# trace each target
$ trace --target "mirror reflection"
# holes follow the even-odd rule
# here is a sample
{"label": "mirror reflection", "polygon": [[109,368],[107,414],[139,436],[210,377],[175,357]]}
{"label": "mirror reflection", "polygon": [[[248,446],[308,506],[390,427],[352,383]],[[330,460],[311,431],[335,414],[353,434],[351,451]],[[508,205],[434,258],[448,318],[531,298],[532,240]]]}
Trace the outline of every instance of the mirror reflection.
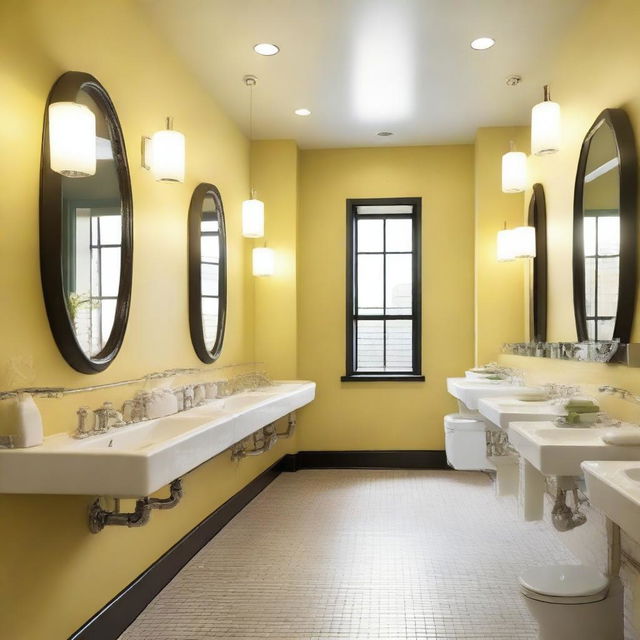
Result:
{"label": "mirror reflection", "polygon": [[113,330],[120,287],[122,255],[123,221],[122,203],[111,130],[107,119],[98,105],[86,91],[80,90],[75,101],[86,106],[94,113],[96,120],[96,171],[94,175],[78,178],[61,176],[62,206],[62,264],[63,288],[67,309],[77,341],[85,355],[92,359],[100,354],[108,342]]}
{"label": "mirror reflection", "polygon": [[588,340],[609,340],[613,338],[618,306],[620,271],[620,164],[614,131],[604,120],[592,137],[586,162],[583,191],[583,223],[585,319]]}
{"label": "mirror reflection", "polygon": [[200,243],[201,249],[201,308],[203,335],[206,348],[210,352],[214,347],[218,332],[220,297],[220,228],[217,205],[211,193],[204,197],[200,229],[201,237]]}

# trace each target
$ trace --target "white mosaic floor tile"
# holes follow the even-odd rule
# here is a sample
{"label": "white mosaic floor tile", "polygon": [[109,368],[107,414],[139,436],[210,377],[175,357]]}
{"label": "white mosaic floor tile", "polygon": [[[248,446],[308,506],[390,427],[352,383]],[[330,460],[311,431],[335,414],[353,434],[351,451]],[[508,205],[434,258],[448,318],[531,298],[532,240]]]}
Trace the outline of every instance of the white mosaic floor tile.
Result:
{"label": "white mosaic floor tile", "polygon": [[158,596],[122,636],[121,640],[275,639],[280,640],[416,640],[527,640],[537,638],[536,626],[518,592],[517,575],[530,565],[579,562],[544,523],[521,523],[513,499],[496,499],[489,477],[479,472],[425,471],[309,470],[280,476],[204,548]]}

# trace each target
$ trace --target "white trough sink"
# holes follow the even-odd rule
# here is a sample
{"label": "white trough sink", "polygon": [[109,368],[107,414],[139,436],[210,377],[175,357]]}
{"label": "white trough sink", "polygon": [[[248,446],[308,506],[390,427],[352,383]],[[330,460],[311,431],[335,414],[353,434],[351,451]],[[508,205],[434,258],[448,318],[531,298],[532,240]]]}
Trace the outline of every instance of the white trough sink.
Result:
{"label": "white trough sink", "polygon": [[470,410],[478,410],[478,402],[480,398],[510,395],[514,395],[516,391],[520,392],[533,390],[530,387],[518,386],[508,381],[466,378],[447,378],[447,389],[449,393],[464,404]]}
{"label": "white trough sink", "polygon": [[593,427],[589,428],[569,427],[559,427],[551,422],[513,422],[508,429],[509,441],[525,459],[529,461],[536,469],[545,475],[582,476],[581,463],[586,460],[640,460],[640,446],[609,445],[600,438],[610,427]]}
{"label": "white trough sink", "polygon": [[582,464],[590,503],[597,509],[620,527],[636,540],[640,540],[640,461],[587,461]]}
{"label": "white trough sink", "polygon": [[66,433],[47,437],[42,445],[26,449],[0,449],[0,493],[98,495],[128,498],[137,498],[149,495],[268,424],[311,402],[315,396],[315,383],[303,381],[277,383],[259,390],[243,392],[178,414],[111,430],[104,434],[79,440]]}
{"label": "white trough sink", "polygon": [[512,422],[550,421],[561,415],[566,415],[566,411],[556,404],[549,401],[533,401],[519,400],[515,395],[508,396],[481,398],[478,402],[478,409],[482,416],[499,428],[506,430]]}

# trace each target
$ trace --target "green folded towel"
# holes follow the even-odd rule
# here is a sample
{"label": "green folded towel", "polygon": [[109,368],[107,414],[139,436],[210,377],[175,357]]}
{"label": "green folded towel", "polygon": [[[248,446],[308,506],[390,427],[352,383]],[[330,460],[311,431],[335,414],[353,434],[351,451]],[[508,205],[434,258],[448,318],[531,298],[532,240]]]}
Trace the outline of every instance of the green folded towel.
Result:
{"label": "green folded towel", "polygon": [[485,378],[488,380],[503,380],[504,378],[503,376],[496,374],[492,375],[490,375]]}

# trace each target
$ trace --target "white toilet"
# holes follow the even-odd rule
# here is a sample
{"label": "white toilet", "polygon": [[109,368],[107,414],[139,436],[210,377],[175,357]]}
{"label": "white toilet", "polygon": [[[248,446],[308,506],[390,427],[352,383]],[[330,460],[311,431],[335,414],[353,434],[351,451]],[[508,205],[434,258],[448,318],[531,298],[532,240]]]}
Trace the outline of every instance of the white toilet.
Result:
{"label": "white toilet", "polygon": [[519,577],[521,591],[529,610],[539,624],[539,640],[623,640],[623,590],[619,578],[609,579],[595,568],[581,565],[557,565],[530,568]]}
{"label": "white toilet", "polygon": [[476,418],[458,413],[446,415],[444,419],[445,439],[445,444],[447,463],[456,470],[488,470],[496,468],[487,456],[486,443],[486,434],[487,424],[480,418]]}

